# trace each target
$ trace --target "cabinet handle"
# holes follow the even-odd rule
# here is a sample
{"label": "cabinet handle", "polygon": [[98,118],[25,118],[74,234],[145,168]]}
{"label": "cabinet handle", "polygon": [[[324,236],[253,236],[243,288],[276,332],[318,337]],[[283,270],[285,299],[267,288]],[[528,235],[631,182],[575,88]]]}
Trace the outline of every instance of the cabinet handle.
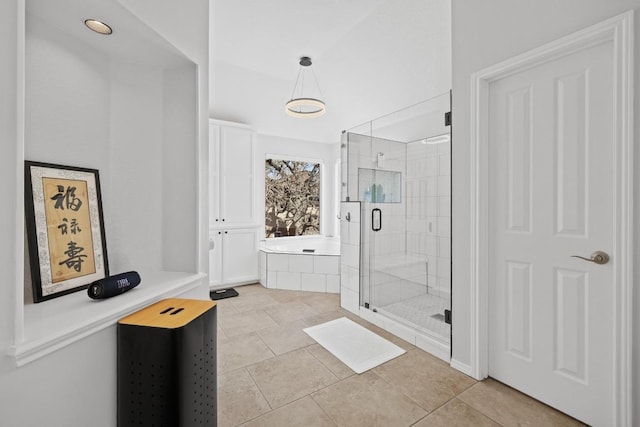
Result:
{"label": "cabinet handle", "polygon": [[216,218],[215,221],[218,222],[220,220]]}
{"label": "cabinet handle", "polygon": [[223,233],[228,234],[228,232],[226,231]]}
{"label": "cabinet handle", "polygon": [[218,234],[220,235],[221,233],[219,230]]}
{"label": "cabinet handle", "polygon": [[223,221],[225,221],[224,217],[222,220]]}

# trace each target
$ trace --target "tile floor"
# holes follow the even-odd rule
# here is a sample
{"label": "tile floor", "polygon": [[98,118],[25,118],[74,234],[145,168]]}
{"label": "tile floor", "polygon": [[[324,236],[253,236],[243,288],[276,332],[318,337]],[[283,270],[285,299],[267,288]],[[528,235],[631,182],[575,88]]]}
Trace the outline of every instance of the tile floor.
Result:
{"label": "tile floor", "polygon": [[[339,307],[339,295],[296,291],[268,290],[259,285],[237,287],[240,296],[218,301],[218,423],[219,427],[236,426],[284,427],[289,426],[394,426],[561,426],[582,425],[573,419],[494,380],[478,382],[451,368],[444,362],[348,312]],[[301,329],[344,316],[351,319],[407,350],[405,354],[360,375],[355,373],[305,334]]]}

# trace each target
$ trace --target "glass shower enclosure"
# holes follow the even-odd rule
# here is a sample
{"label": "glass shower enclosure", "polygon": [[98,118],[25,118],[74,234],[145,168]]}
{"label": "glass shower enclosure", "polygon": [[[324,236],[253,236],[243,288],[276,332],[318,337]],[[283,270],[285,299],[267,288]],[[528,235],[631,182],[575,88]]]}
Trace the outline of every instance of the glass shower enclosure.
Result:
{"label": "glass shower enclosure", "polygon": [[451,127],[449,123],[450,92],[371,121],[343,133],[341,142],[342,188],[341,200],[346,201],[359,201],[361,206],[360,273],[360,305],[412,328],[446,345],[450,344],[450,327],[444,316],[450,312],[451,291]]}

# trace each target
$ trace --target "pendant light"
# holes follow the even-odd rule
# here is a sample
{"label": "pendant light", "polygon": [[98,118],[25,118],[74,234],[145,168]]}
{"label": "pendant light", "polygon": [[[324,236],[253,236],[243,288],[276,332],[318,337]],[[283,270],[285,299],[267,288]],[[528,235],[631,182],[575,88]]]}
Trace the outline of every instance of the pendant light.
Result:
{"label": "pendant light", "polygon": [[299,61],[300,67],[291,98],[286,104],[285,109],[286,113],[291,116],[309,118],[321,116],[326,112],[325,104],[321,99],[304,95],[304,91],[305,79],[308,69],[310,70],[317,89],[318,94],[321,95],[320,89],[314,72],[311,67],[312,63],[311,58],[304,56]]}

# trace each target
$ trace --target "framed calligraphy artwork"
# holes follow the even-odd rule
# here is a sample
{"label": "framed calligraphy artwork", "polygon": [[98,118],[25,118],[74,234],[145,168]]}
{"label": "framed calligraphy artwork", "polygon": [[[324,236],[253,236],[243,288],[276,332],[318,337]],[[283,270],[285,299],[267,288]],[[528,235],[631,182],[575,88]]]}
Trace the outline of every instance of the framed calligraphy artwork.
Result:
{"label": "framed calligraphy artwork", "polygon": [[25,208],[27,235],[32,281],[34,303],[44,301],[87,288],[90,283],[108,276],[108,265],[98,170],[35,162],[25,161]]}

